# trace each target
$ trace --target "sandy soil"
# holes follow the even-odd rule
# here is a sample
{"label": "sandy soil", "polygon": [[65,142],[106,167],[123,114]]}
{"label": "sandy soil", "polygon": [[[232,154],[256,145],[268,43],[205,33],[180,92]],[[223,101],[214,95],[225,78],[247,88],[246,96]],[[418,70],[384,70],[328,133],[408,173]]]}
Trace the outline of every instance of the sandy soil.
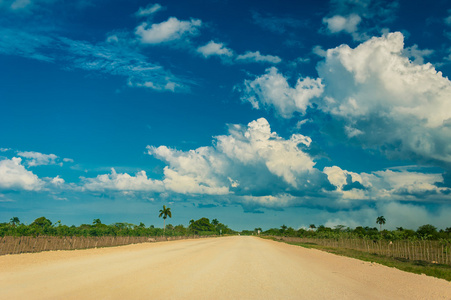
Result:
{"label": "sandy soil", "polygon": [[0,299],[411,299],[451,299],[451,283],[441,279],[408,273],[376,264],[364,262],[319,251],[252,237],[228,237],[131,245],[122,247],[0,256]]}

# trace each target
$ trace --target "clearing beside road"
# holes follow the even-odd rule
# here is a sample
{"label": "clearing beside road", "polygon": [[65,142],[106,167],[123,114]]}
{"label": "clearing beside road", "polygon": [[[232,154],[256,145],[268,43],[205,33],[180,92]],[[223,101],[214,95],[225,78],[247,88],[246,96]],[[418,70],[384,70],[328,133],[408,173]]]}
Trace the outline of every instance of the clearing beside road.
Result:
{"label": "clearing beside road", "polygon": [[138,244],[119,247],[68,251],[57,251],[27,254],[0,256],[0,299],[410,299],[451,299],[451,283],[442,279],[408,273],[391,268],[319,251],[253,237],[230,237]]}

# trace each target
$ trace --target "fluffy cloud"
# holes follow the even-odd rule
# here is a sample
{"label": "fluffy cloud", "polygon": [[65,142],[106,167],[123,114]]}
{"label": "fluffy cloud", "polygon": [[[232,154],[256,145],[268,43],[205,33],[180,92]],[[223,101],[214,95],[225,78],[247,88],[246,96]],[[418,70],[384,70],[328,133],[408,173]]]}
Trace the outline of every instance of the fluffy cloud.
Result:
{"label": "fluffy cloud", "polygon": [[59,176],[58,174],[55,178],[51,178],[50,181],[53,185],[57,186],[61,186],[64,185],[65,181],[63,178],[59,177]]}
{"label": "fluffy cloud", "polygon": [[[200,148],[188,151],[180,151],[163,146],[158,147],[148,146],[148,153],[166,162],[168,165],[164,170],[165,179],[163,181],[167,190],[180,193],[228,195],[267,196],[274,196],[288,193],[304,193],[313,189],[317,190],[326,179],[321,172],[314,168],[315,164],[310,156],[302,151],[302,147],[309,147],[311,138],[297,134],[292,135],[290,139],[284,139],[272,131],[266,119],[262,118],[251,122],[247,126],[237,125],[230,125],[228,135],[217,136],[214,146]],[[265,199],[262,203],[268,203]]]}
{"label": "fluffy cloud", "polygon": [[358,28],[357,28],[361,20],[360,16],[359,16],[355,14],[352,14],[346,17],[345,17],[338,15],[336,15],[330,18],[325,18],[323,19],[323,23],[327,25],[327,29],[332,33],[338,33],[343,31],[348,33],[352,33],[356,32]]}
{"label": "fluffy cloud", "polygon": [[261,55],[259,51],[253,52],[248,51],[245,54],[237,56],[236,60],[241,61],[261,62],[264,62],[276,64],[281,62],[282,61],[279,56],[265,55]]}
{"label": "fluffy cloud", "polygon": [[161,192],[164,190],[163,185],[161,181],[149,179],[145,171],[141,171],[132,176],[126,173],[117,173],[113,167],[110,174],[105,174],[99,175],[94,178],[81,178],[84,182],[83,189],[91,191],[103,191],[107,190],[114,191],[140,191]]}
{"label": "fluffy cloud", "polygon": [[400,170],[390,170],[378,171],[370,173],[357,173],[344,170],[336,166],[332,167],[325,167],[323,171],[328,177],[329,181],[336,187],[336,191],[331,193],[339,194],[339,199],[346,200],[369,200],[378,201],[382,200],[415,201],[434,200],[449,198],[450,188],[438,187],[437,183],[443,182],[442,174],[434,173],[424,173],[416,171]]}
{"label": "fluffy cloud", "polygon": [[[323,186],[328,184],[326,176],[314,167],[315,163],[312,157],[302,150],[310,147],[311,139],[300,134],[293,134],[288,140],[271,131],[270,126],[266,119],[262,118],[251,122],[247,126],[239,125],[230,125],[227,135],[216,136],[213,146],[203,147],[187,151],[182,151],[162,146],[157,147],[147,146],[148,154],[167,163],[162,180],[149,179],[144,171],[139,172],[134,176],[124,173],[117,173],[113,168],[110,174],[103,174],[93,178],[82,178],[84,191],[134,191],[162,193],[175,193],[187,195],[214,195],[248,206],[280,207],[296,201],[300,195],[315,194],[321,193]],[[58,185],[59,178],[55,178],[54,183]]]}
{"label": "fluffy cloud", "polygon": [[324,101],[320,103],[320,108],[344,123],[344,128],[348,135],[371,147],[379,147],[392,157],[412,159],[416,161],[438,161],[451,164],[451,146],[448,142],[451,138],[451,82],[429,64],[415,64],[403,55],[403,35],[399,32],[385,35],[379,38],[373,38],[352,50],[347,44],[328,50],[325,61],[318,66],[319,75],[325,83]]}
{"label": "fluffy cloud", "polygon": [[309,147],[311,142],[311,138],[298,134],[293,134],[289,140],[285,140],[278,136],[276,132],[271,132],[270,126],[266,119],[261,118],[248,124],[248,127],[244,133],[241,128],[237,127],[230,131],[230,135],[217,137],[217,142],[216,149],[234,161],[238,161],[244,165],[251,165],[264,163],[267,169],[273,174],[284,179],[284,181],[295,188],[298,188],[301,184],[300,180],[304,174],[313,169],[315,164],[310,156],[299,149],[300,145]]}
{"label": "fluffy cloud", "polygon": [[[433,67],[430,63],[422,64],[420,57],[430,54],[426,50],[421,52],[415,47],[404,49],[403,34],[396,32],[373,38],[352,49],[346,44],[326,51],[324,60],[317,67],[319,78],[315,79],[307,78],[299,79],[295,87],[291,88],[285,77],[274,67],[267,70],[265,74],[253,80],[246,80],[242,91],[242,100],[250,102],[254,108],[273,108],[277,114],[285,118],[291,118],[295,111],[304,114],[313,101],[319,109],[333,117],[335,128],[340,128],[347,137],[366,147],[379,148],[390,158],[410,159],[418,163],[432,163],[451,168],[451,103],[451,82]],[[406,55],[416,57],[415,63],[409,60]]]}
{"label": "fluffy cloud", "polygon": [[222,56],[229,57],[233,56],[233,51],[230,49],[226,47],[221,43],[217,43],[213,41],[211,41],[205,45],[198,48],[197,52],[202,54],[205,58],[207,58],[211,56]]}
{"label": "fluffy cloud", "polygon": [[172,41],[180,39],[186,36],[190,36],[197,35],[202,23],[201,20],[196,19],[192,19],[189,21],[181,21],[174,17],[170,17],[167,21],[161,23],[155,24],[150,25],[145,22],[140,25],[136,28],[135,33],[140,39],[143,44],[158,44]]}
{"label": "fluffy cloud", "polygon": [[349,0],[330,0],[330,6],[331,10],[329,16],[323,19],[323,23],[327,26],[327,31],[331,33],[336,33],[343,32],[351,34],[354,40],[366,40],[371,36],[379,34],[383,31],[385,26],[396,18],[396,12],[399,7],[398,1],[388,0],[365,0],[361,1]]}
{"label": "fluffy cloud", "polygon": [[27,159],[27,165],[31,167],[31,166],[48,165],[56,164],[57,162],[58,157],[54,154],[44,154],[37,152],[30,151],[26,151],[24,152],[18,152],[17,155]]}
{"label": "fluffy cloud", "polygon": [[274,67],[266,70],[265,74],[253,80],[246,80],[244,84],[242,100],[250,102],[254,108],[274,108],[278,114],[285,118],[291,118],[294,112],[298,112],[304,114],[312,99],[320,96],[323,92],[324,86],[321,79],[313,79],[309,77],[303,78],[299,78],[294,88],[291,88],[286,78]]}
{"label": "fluffy cloud", "polygon": [[220,195],[229,193],[229,188],[230,182],[224,181],[224,165],[227,163],[210,147],[202,147],[195,150],[191,150],[187,152],[179,151],[163,146],[157,147],[147,146],[148,154],[153,155],[169,164],[164,170],[165,179],[163,180],[166,188],[171,191],[179,193],[200,194],[213,194]]}
{"label": "fluffy cloud", "polygon": [[40,190],[43,186],[44,183],[38,177],[38,176],[27,170],[21,163],[22,159],[17,157],[13,157],[12,159],[5,159],[0,161],[0,188],[6,189],[19,190]]}
{"label": "fluffy cloud", "polygon": [[299,202],[297,197],[287,194],[283,193],[278,195],[272,196],[274,195],[262,196],[242,196],[238,201],[251,211],[258,207],[272,208],[276,208],[287,207],[297,202]]}

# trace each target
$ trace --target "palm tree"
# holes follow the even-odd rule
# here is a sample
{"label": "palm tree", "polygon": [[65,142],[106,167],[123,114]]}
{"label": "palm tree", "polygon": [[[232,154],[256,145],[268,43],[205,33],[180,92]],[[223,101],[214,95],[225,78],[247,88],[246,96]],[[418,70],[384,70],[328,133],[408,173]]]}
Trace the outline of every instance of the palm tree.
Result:
{"label": "palm tree", "polygon": [[381,216],[377,217],[376,223],[380,225],[380,231],[382,231],[382,225],[386,223],[386,220],[384,216]]}
{"label": "palm tree", "polygon": [[163,209],[160,210],[159,213],[160,211],[159,217],[163,217],[164,221],[164,230],[163,235],[165,235],[165,230],[166,226],[165,225],[165,221],[168,216],[171,218],[172,216],[172,214],[169,207],[167,209],[165,205],[163,205]]}
{"label": "palm tree", "polygon": [[284,223],[281,227],[281,233],[285,233],[285,232],[287,228],[287,227]]}
{"label": "palm tree", "polygon": [[19,225],[20,221],[18,217],[14,217],[10,219],[10,222],[14,228],[18,223]]}

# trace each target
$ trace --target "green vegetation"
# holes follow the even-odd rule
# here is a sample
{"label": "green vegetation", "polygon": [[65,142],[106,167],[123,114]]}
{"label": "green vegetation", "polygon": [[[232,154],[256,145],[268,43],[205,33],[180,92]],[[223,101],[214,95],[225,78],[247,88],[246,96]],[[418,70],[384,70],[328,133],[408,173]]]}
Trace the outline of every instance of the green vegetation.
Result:
{"label": "green vegetation", "polygon": [[236,232],[227,227],[229,226],[220,223],[217,219],[213,219],[211,223],[210,222],[208,218],[202,218],[196,221],[192,220],[190,221],[189,230],[193,232],[198,235],[211,235],[228,234],[232,234]]}
{"label": "green vegetation", "polygon": [[[418,274],[423,274],[451,281],[451,265],[429,263],[424,261],[411,261],[403,259],[389,257],[352,249],[329,247],[320,245],[313,243],[285,242],[289,244],[301,246],[307,248],[312,248],[340,255],[359,259],[365,261],[372,262],[399,269],[405,271]],[[272,238],[278,241],[280,240]]]}
{"label": "green vegetation", "polygon": [[381,216],[377,217],[376,223],[380,225],[380,231],[382,231],[382,225],[386,223],[386,220],[384,216]]}
{"label": "green vegetation", "polygon": [[[262,232],[263,235],[270,236],[281,236],[307,238],[334,239],[354,239],[359,238],[377,241],[382,240],[390,241],[403,240],[415,241],[432,240],[443,240],[451,242],[451,227],[438,230],[433,225],[427,224],[419,227],[416,231],[399,227],[395,230],[390,231],[385,229],[380,231],[375,227],[365,227],[359,226],[353,229],[342,225],[338,225],[332,228],[321,225],[317,227],[313,224],[311,224],[308,229],[301,228],[296,230],[283,224],[280,228],[272,228]],[[384,224],[385,218],[380,220],[378,219],[380,225]]]}
{"label": "green vegetation", "polygon": [[170,208],[166,208],[165,204],[164,206],[163,204],[163,209],[158,212],[160,212],[159,217],[163,217],[164,223],[163,231],[163,235],[165,234],[166,224],[165,226],[165,221],[168,216],[171,218],[172,218],[172,214]]}
{"label": "green vegetation", "polygon": [[[142,222],[138,225],[127,223],[119,222],[108,225],[102,223],[100,219],[94,219],[92,224],[83,224],[79,226],[69,226],[61,224],[61,220],[55,223],[44,217],[37,218],[29,225],[21,223],[18,217],[12,217],[8,223],[0,223],[0,237],[9,236],[81,236],[88,237],[111,236],[167,236],[208,235],[231,234],[236,233],[217,220],[211,223],[208,218],[202,218],[196,221],[191,220],[188,228],[181,224],[174,227],[172,224],[165,225],[164,228],[156,228],[152,225],[146,227]],[[166,210],[167,216],[170,216],[170,211]],[[163,210],[169,208],[163,207]]]}
{"label": "green vegetation", "polygon": [[314,248],[333,253],[373,262],[400,269],[405,271],[433,276],[451,281],[451,227],[438,230],[435,226],[428,224],[421,226],[416,230],[406,229],[398,226],[395,230],[381,230],[387,219],[380,215],[375,221],[381,228],[359,226],[353,229],[342,225],[338,225],[332,228],[323,225],[317,226],[311,223],[308,229],[303,228],[296,230],[294,228],[283,225],[279,228],[272,228],[262,232],[262,236],[309,248]]}

